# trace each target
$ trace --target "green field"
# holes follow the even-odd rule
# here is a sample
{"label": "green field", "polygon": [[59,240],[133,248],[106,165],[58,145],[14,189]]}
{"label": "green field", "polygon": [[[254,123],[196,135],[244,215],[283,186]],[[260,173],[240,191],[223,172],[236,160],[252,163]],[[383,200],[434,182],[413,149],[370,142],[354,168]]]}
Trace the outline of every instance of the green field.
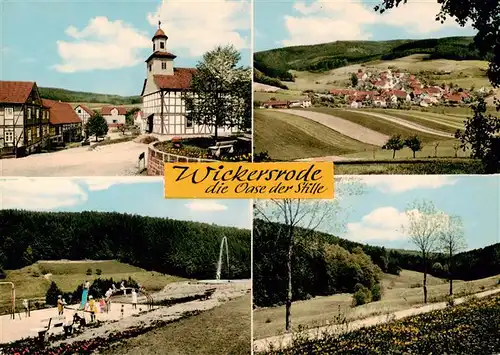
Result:
{"label": "green field", "polygon": [[[301,326],[308,327],[315,327],[338,323],[338,319],[344,317],[349,321],[366,318],[372,316],[386,314],[423,304],[423,293],[422,286],[423,274],[413,271],[403,270],[399,276],[384,274],[381,282],[383,291],[382,300],[351,308],[353,294],[341,294],[314,298],[309,300],[294,302],[292,306],[292,323],[295,330]],[[283,333],[285,324],[285,306],[254,309],[253,317],[254,339],[260,339]],[[492,289],[497,288],[499,275],[479,280],[467,282],[461,281],[454,281],[454,293],[457,297]],[[429,302],[440,302],[445,300],[448,293],[449,286],[446,280],[433,277],[428,275],[428,292]]]}
{"label": "green field", "polygon": [[246,355],[251,353],[251,303],[250,296],[248,295],[230,301],[216,308],[152,331],[128,340],[102,352],[103,355],[138,355],[161,354],[190,355],[194,354],[213,355],[223,354],[240,355]]}
{"label": "green field", "polygon": [[[63,292],[72,292],[81,284],[87,280],[91,281],[98,278],[112,278],[118,281],[122,279],[127,279],[130,277],[140,283],[149,291],[157,291],[162,289],[169,283],[183,280],[180,278],[162,274],[157,272],[149,271],[116,261],[85,261],[81,262],[67,261],[40,261],[36,263],[18,270],[6,270],[7,277],[3,280],[15,283],[16,297],[16,305],[20,307],[23,299],[45,298],[46,291],[53,280]],[[0,313],[5,313],[8,309],[10,302],[10,288],[4,285],[0,290]],[[98,268],[102,271],[100,277],[95,273]],[[92,269],[92,275],[86,275],[88,269]]]}
{"label": "green field", "polygon": [[301,91],[285,90],[279,90],[276,92],[263,92],[255,91],[253,98],[254,102],[264,102],[268,101],[272,99],[281,100],[299,100],[305,97],[304,96]]}
{"label": "green field", "polygon": [[428,175],[433,174],[437,175],[458,174],[485,174],[481,161],[469,159],[453,159],[429,159],[425,162],[419,161],[415,163],[400,162],[396,164],[390,164],[385,161],[377,161],[373,163],[351,164],[344,164],[340,162],[335,163],[335,173],[339,175]]}
{"label": "green field", "polygon": [[298,116],[265,109],[256,109],[254,115],[254,142],[256,151],[267,151],[272,158],[278,160],[292,160],[317,156],[338,155],[353,153],[368,150],[372,151],[374,147],[349,138],[318,123]]}

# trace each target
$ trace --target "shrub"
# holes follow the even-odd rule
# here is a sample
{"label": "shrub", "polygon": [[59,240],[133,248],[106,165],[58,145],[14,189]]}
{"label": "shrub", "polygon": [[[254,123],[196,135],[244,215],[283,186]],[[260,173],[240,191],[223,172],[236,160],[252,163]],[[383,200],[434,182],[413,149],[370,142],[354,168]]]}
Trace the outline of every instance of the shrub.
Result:
{"label": "shrub", "polygon": [[92,269],[90,268],[88,268],[86,272],[86,275],[90,276],[91,274],[92,276]]}
{"label": "shrub", "polygon": [[371,302],[372,295],[370,290],[363,286],[355,292],[353,296],[353,305],[354,307],[362,305]]}
{"label": "shrub", "polygon": [[96,269],[96,275],[100,276],[102,274],[102,270],[100,269]]}
{"label": "shrub", "polygon": [[54,281],[52,281],[46,293],[46,304],[51,305],[57,305],[58,296],[61,295],[62,297],[63,292],[62,292]]}
{"label": "shrub", "polygon": [[380,284],[376,283],[378,284],[374,284],[371,290],[372,298],[373,301],[377,301],[381,300],[382,295],[382,291],[380,285]]}

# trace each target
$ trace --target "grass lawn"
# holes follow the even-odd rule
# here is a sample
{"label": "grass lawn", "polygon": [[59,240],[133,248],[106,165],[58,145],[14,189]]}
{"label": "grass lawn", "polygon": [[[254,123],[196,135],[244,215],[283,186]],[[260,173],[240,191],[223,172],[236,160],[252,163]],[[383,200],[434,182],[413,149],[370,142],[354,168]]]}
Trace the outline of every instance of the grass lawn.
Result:
{"label": "grass lawn", "polygon": [[129,340],[103,352],[103,355],[143,355],[156,354],[189,355],[193,354],[208,355],[228,354],[235,355],[251,354],[251,297],[247,295],[228,302],[216,308],[152,331]]}
{"label": "grass lawn", "polygon": [[288,90],[284,90],[280,89],[279,91],[275,92],[254,92],[253,97],[254,102],[256,101],[260,102],[264,102],[268,101],[272,98],[276,98],[278,100],[284,100],[282,101],[291,100],[298,100],[303,99],[305,95],[302,95],[301,91]]}
{"label": "grass lawn", "polygon": [[342,164],[341,162],[335,163],[335,174],[340,175],[364,175],[368,174],[377,175],[428,175],[432,174],[436,175],[457,174],[484,174],[484,169],[481,162],[473,159],[429,159],[428,162],[409,163],[389,164],[383,162],[375,162],[372,164]]}
{"label": "grass lawn", "polygon": [[373,150],[373,146],[354,140],[311,120],[294,115],[279,112],[271,110],[257,109],[254,114],[254,143],[256,152],[267,151],[272,159],[279,160],[292,160],[304,158],[333,155],[339,155],[363,151]]}
{"label": "grass lawn", "polygon": [[[305,301],[297,301],[292,304],[292,324],[294,329],[298,329],[300,325],[310,327],[323,326],[328,322],[333,325],[338,318],[346,317],[350,320],[362,319],[372,316],[390,313],[423,304],[423,291],[421,285],[423,278],[423,274],[413,271],[403,270],[399,276],[385,274],[382,279],[382,285],[383,291],[382,300],[353,308],[351,308],[352,294],[341,294],[330,296],[318,297]],[[259,339],[271,336],[282,334],[285,326],[285,306],[255,309],[253,314],[254,338]],[[454,281],[454,295],[459,296],[479,292],[498,287],[498,276],[469,282],[459,281]],[[448,294],[449,286],[446,280],[428,276],[428,296],[430,302],[443,302]]]}
{"label": "grass lawn", "polygon": [[[84,262],[61,261],[51,262],[41,261],[18,270],[6,270],[7,277],[4,281],[9,281],[15,283],[16,297],[16,304],[20,308],[23,299],[44,298],[47,290],[53,280],[63,292],[72,292],[81,284],[86,280],[91,281],[98,278],[112,278],[117,281],[130,277],[143,285],[149,291],[157,291],[162,289],[169,283],[184,280],[178,277],[166,275],[156,272],[146,270],[116,261],[108,261],[98,262],[94,261]],[[0,313],[6,313],[10,304],[10,288],[6,286],[0,287]],[[100,277],[95,273],[98,268],[102,271]],[[88,268],[92,269],[92,275],[86,275]]]}
{"label": "grass lawn", "polygon": [[342,109],[318,107],[309,110],[322,113],[338,117],[360,125],[375,131],[389,136],[399,134],[404,138],[411,135],[417,135],[421,138],[423,142],[431,142],[442,139],[442,137],[419,131],[376,117],[364,114],[360,111],[353,112]]}

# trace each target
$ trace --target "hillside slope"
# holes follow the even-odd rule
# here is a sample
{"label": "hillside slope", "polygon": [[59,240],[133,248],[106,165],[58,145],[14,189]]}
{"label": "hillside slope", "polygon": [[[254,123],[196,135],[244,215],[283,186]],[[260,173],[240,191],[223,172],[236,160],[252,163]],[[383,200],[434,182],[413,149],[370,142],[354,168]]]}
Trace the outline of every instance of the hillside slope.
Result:
{"label": "hillside slope", "polygon": [[129,105],[141,103],[141,96],[124,96],[104,94],[86,92],[74,91],[58,88],[52,88],[40,87],[39,90],[42,98],[66,102],[96,103],[103,103],[117,105]]}
{"label": "hillside slope", "polygon": [[289,70],[321,72],[353,64],[365,63],[376,60],[391,60],[415,54],[427,54],[430,59],[473,60],[484,60],[488,58],[480,57],[475,47],[472,37],[446,37],[446,38],[414,40],[368,41],[340,41],[313,45],[286,47],[254,53],[254,67],[267,76],[289,81],[291,76]]}

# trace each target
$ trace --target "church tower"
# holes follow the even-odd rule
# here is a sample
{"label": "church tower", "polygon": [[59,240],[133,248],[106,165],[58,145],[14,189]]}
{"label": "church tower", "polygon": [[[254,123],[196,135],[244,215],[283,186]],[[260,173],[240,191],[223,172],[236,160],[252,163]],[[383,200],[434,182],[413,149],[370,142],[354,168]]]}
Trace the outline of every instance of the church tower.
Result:
{"label": "church tower", "polygon": [[153,52],[150,57],[146,60],[147,68],[147,76],[149,77],[153,75],[174,75],[174,60],[176,57],[175,55],[167,51],[167,43],[168,37],[161,28],[161,22],[159,22],[158,29],[155,33],[152,39],[153,47]]}

